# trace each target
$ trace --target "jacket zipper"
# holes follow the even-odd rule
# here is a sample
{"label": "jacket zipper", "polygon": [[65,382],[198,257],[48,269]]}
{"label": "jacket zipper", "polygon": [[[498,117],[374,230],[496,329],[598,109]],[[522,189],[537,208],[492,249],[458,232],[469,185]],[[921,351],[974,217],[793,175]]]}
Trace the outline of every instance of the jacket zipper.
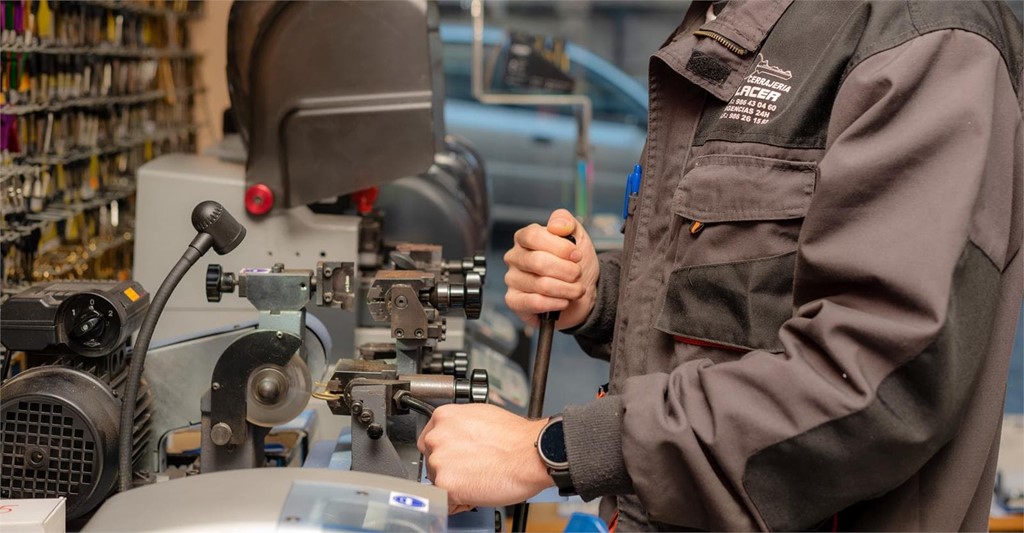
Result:
{"label": "jacket zipper", "polygon": [[729,39],[715,32],[707,30],[700,29],[692,33],[695,35],[709,38],[719,43],[733,53],[739,56],[747,55],[748,51]]}

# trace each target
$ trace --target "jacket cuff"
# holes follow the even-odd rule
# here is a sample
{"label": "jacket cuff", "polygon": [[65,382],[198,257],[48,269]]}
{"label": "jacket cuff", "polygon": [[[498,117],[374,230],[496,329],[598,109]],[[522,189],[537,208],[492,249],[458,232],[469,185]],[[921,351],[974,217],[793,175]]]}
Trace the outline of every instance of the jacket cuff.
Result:
{"label": "jacket cuff", "polygon": [[594,308],[583,323],[575,327],[562,330],[563,333],[589,339],[600,342],[606,342],[611,339],[614,329],[616,318],[617,299],[619,290],[620,258],[620,253],[605,253],[599,255],[600,267],[600,274],[597,284]]}
{"label": "jacket cuff", "polygon": [[624,408],[621,399],[616,396],[607,396],[584,406],[568,406],[563,413],[563,425],[570,475],[577,493],[586,501],[605,495],[634,493],[632,483],[626,470],[622,446],[622,419]]}

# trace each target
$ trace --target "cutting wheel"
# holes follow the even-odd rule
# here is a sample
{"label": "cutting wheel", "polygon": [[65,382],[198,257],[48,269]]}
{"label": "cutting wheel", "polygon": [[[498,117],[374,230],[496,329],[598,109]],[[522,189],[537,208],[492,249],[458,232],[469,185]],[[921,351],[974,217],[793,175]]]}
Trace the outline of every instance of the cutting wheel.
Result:
{"label": "cutting wheel", "polygon": [[270,364],[261,366],[251,373],[247,385],[246,395],[247,401],[247,421],[259,426],[270,427],[287,423],[299,415],[307,407],[312,390],[312,381],[308,367],[301,357],[295,355],[284,367]]}

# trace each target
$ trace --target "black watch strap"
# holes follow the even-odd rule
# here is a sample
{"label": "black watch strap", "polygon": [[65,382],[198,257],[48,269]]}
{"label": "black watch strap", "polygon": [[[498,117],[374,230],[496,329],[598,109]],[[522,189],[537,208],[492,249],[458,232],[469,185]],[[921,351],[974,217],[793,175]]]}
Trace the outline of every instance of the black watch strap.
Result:
{"label": "black watch strap", "polygon": [[568,470],[554,470],[550,468],[547,470],[558,488],[559,495],[563,497],[576,496],[577,492]]}

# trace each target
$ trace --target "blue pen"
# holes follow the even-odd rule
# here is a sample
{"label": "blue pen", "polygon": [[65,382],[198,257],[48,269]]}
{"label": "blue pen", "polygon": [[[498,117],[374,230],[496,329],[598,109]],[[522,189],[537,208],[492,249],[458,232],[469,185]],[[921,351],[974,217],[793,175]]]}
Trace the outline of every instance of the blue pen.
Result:
{"label": "blue pen", "polygon": [[637,197],[639,192],[642,176],[642,167],[640,164],[636,164],[627,179],[624,197],[623,212],[623,220],[627,219],[630,213],[630,205]]}

